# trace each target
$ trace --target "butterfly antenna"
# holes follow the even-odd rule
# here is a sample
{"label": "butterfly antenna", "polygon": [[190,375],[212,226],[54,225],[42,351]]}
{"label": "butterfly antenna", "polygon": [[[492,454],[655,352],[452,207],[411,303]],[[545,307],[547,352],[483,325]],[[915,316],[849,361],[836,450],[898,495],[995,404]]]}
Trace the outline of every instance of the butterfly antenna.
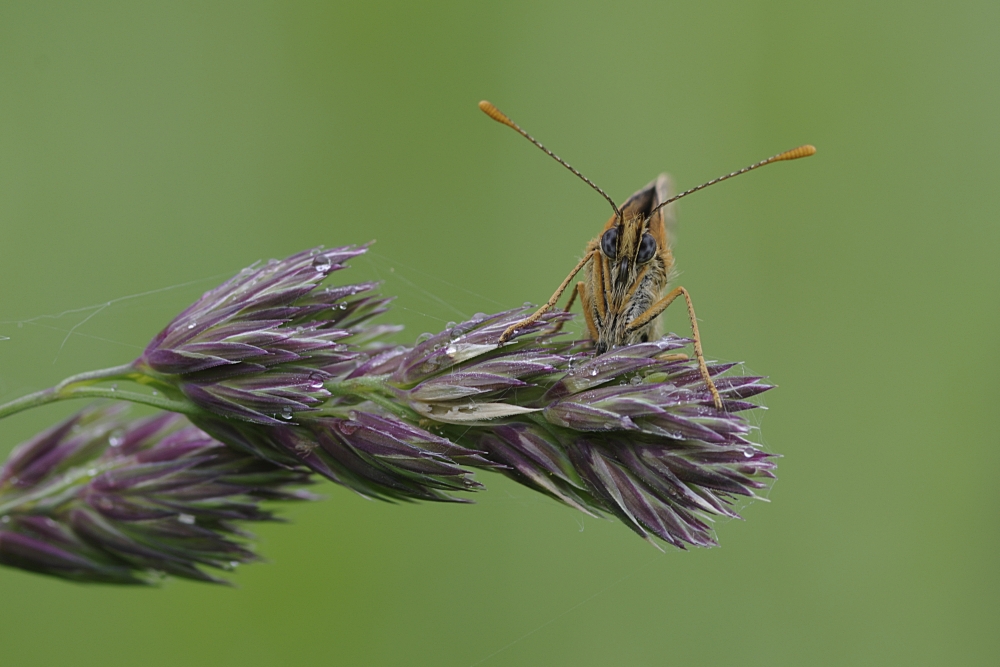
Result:
{"label": "butterfly antenna", "polygon": [[653,209],[650,214],[661,208],[686,196],[715,184],[775,162],[797,159],[812,156],[817,151],[813,145],[804,145],[784,152],[723,176],[716,178],[698,186],[694,187],[666,200]]}
{"label": "butterfly antenna", "polygon": [[588,178],[557,155],[552,152],[526,132],[490,102],[483,100],[478,105],[481,110],[494,120],[513,129],[577,176],[604,197],[611,205],[617,217],[621,220],[621,211],[610,196]]}

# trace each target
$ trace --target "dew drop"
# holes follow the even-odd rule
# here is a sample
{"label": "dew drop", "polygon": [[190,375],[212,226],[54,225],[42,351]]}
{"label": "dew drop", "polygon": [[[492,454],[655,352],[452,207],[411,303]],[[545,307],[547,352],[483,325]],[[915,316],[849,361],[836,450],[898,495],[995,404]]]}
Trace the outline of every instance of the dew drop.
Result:
{"label": "dew drop", "polygon": [[416,339],[416,343],[419,344],[426,342],[434,336],[434,334],[426,332],[419,335]]}
{"label": "dew drop", "polygon": [[123,430],[119,429],[112,432],[109,436],[108,440],[111,447],[120,447],[125,441],[125,434]]}
{"label": "dew drop", "polygon": [[289,406],[285,406],[277,416],[284,420],[291,420],[293,415],[293,411]]}
{"label": "dew drop", "polygon": [[345,303],[340,303],[337,307],[341,310],[346,310],[347,308],[347,304]]}
{"label": "dew drop", "polygon": [[324,273],[330,270],[332,263],[331,259],[324,255],[319,255],[312,260],[312,267],[318,272],[322,272]]}
{"label": "dew drop", "polygon": [[195,524],[196,519],[193,515],[187,514],[178,514],[177,519],[179,522],[187,525],[191,525]]}
{"label": "dew drop", "polygon": [[533,303],[527,301],[523,303],[523,307],[528,308],[529,308],[533,307]]}
{"label": "dew drop", "polygon": [[322,389],[324,386],[324,376],[319,373],[312,373],[309,377],[309,386],[313,389]]}
{"label": "dew drop", "polygon": [[452,356],[456,355],[457,349],[457,348],[454,342],[448,346],[445,351],[447,355]]}
{"label": "dew drop", "polygon": [[435,360],[428,360],[423,363],[418,367],[417,372],[421,374],[429,374],[435,372],[439,369],[440,363]]}
{"label": "dew drop", "polygon": [[639,375],[635,375],[629,381],[631,385],[636,386],[642,384],[643,379]]}
{"label": "dew drop", "polygon": [[187,325],[187,329],[192,330],[190,329],[194,329],[197,325],[197,323],[196,322],[192,322]]}
{"label": "dew drop", "polygon": [[746,447],[743,451],[743,455],[748,458],[749,458],[753,457],[756,452],[755,448],[750,447]]}
{"label": "dew drop", "polygon": [[590,376],[595,377],[598,375],[598,370],[596,369],[594,369],[590,371]]}
{"label": "dew drop", "polygon": [[158,396],[159,394],[159,392],[155,390],[154,390],[151,392],[153,396]]}

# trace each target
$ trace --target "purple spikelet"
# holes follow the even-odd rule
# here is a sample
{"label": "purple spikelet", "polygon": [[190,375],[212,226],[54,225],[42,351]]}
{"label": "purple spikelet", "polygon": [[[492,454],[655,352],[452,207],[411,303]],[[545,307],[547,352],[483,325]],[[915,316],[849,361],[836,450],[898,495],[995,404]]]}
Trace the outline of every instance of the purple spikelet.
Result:
{"label": "purple spikelet", "polygon": [[167,574],[202,581],[223,583],[203,568],[228,569],[257,559],[238,523],[275,520],[273,514],[260,506],[263,500],[307,500],[313,496],[291,487],[309,483],[308,474],[279,467],[229,448],[188,423],[183,416],[166,413],[149,419],[125,420],[119,407],[86,410],[19,446],[0,470],[0,563],[63,578],[89,582],[150,584]]}
{"label": "purple spikelet", "polygon": [[347,260],[365,252],[365,247],[345,247],[328,250],[316,249],[249,268],[203,296],[158,334],[135,363],[137,370],[161,379],[195,404],[214,415],[274,426],[291,420],[294,414],[313,410],[330,396],[323,383],[348,373],[368,357],[358,347],[359,341],[397,328],[367,326],[364,321],[384,311],[389,300],[372,294],[375,284],[367,283],[318,289],[329,273],[342,269]]}

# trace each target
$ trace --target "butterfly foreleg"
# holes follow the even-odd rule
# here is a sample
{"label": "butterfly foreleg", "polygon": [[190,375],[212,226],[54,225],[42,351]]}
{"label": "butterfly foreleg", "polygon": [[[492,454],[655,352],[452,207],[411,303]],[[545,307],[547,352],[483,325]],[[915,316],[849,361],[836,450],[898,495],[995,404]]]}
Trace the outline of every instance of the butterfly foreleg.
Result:
{"label": "butterfly foreleg", "polygon": [[533,323],[542,317],[542,315],[554,306],[576,274],[593,258],[595,251],[591,250],[584,256],[567,276],[547,302],[530,316],[508,327],[500,337],[499,342],[501,344],[505,343],[518,329],[521,329]]}
{"label": "butterfly foreleg", "polygon": [[666,309],[674,300],[683,295],[685,300],[692,330],[694,351],[696,356],[700,373],[712,396],[716,408],[721,410],[723,406],[721,397],[711,378],[705,360],[697,320],[690,295],[684,287],[677,287],[649,308],[630,323],[627,328],[629,332],[637,330],[650,323]]}

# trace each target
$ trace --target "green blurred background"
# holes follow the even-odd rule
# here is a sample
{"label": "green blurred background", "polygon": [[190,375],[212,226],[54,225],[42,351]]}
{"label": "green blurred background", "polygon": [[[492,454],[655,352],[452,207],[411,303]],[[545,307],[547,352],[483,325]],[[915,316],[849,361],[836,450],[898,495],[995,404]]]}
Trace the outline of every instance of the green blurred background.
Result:
{"label": "green blurred background", "polygon": [[[693,294],[709,356],[741,361],[781,386],[766,396],[765,445],[784,456],[770,500],[719,526],[720,549],[659,553],[616,522],[590,519],[491,474],[476,506],[383,505],[325,485],[326,501],[285,511],[292,524],[260,528],[260,548],[271,562],[238,571],[235,590],[175,581],[156,591],[74,585],[12,570],[0,570],[0,662],[5,665],[814,665],[992,665],[1000,661],[998,436],[995,424],[1000,231],[995,185],[1000,175],[1000,5],[995,2],[906,3],[696,2],[540,2],[489,3],[3,3],[0,11],[0,400],[47,386],[72,373],[127,362],[181,307],[250,262],[315,246],[379,240],[341,279],[381,278],[409,339],[467,315],[546,299],[609,215],[606,202],[524,141],[481,115],[474,104],[487,97],[620,200],[665,169],[685,188],[803,142],[820,148],[814,159],[771,167],[683,201],[675,249],[683,283]],[[79,406],[60,404],[0,422],[0,453]],[[669,330],[689,331],[680,308],[666,317]]]}

